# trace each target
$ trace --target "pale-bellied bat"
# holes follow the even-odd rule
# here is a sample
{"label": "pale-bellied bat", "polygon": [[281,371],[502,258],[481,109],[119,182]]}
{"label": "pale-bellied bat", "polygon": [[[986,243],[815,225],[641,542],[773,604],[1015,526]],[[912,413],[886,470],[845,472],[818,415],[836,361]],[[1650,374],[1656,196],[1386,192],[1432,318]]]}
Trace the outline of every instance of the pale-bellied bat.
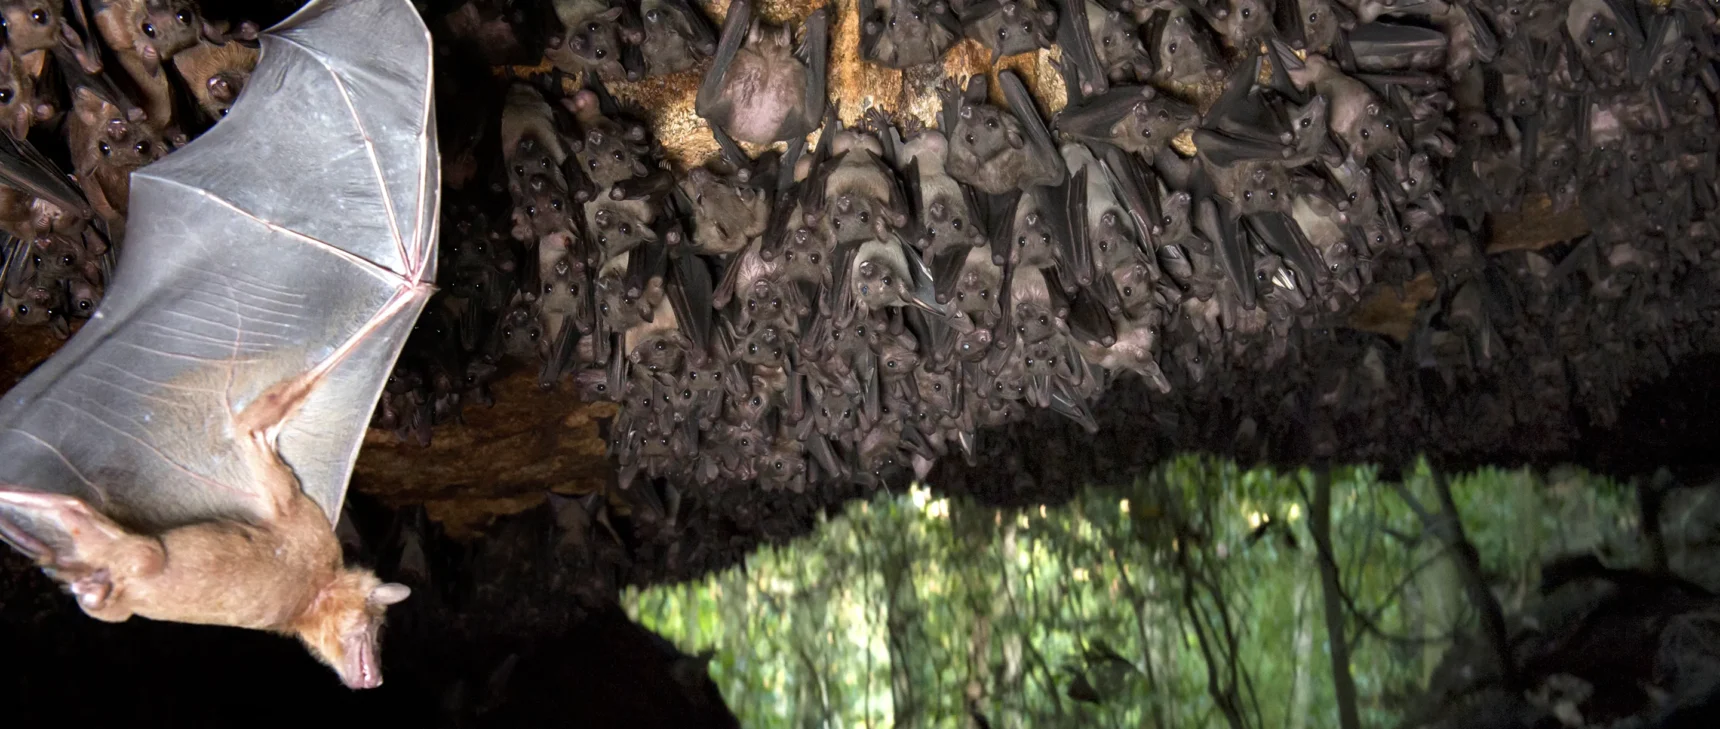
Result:
{"label": "pale-bellied bat", "polygon": [[715,54],[718,44],[718,36],[709,19],[686,0],[644,0],[641,4],[642,28],[635,42],[639,45],[644,59],[647,78],[676,73],[692,68],[701,60]]}
{"label": "pale-bellied bat", "polygon": [[[825,133],[833,134],[832,147],[833,160],[817,174],[823,178],[823,195],[817,207],[821,207],[833,239],[839,245],[893,237],[892,231],[907,226],[910,219],[906,201],[898,188],[895,175],[882,159],[883,145],[868,129],[852,130],[827,128]],[[867,127],[887,128],[888,122],[874,114],[869,116]]]}
{"label": "pale-bellied bat", "polygon": [[942,309],[935,304],[935,296],[918,284],[924,281],[929,283],[929,275],[917,274],[911,269],[918,257],[892,237],[888,242],[870,241],[863,243],[855,253],[848,276],[854,299],[868,311],[879,312],[891,307],[909,305],[942,314]]}
{"label": "pale-bellied bat", "polygon": [[951,82],[943,88],[943,128],[947,130],[949,144],[946,168],[955,179],[989,195],[999,195],[1036,186],[1058,185],[1065,179],[1066,171],[1048,130],[1020,78],[1011,71],[1001,71],[998,76],[1009,109],[1002,109],[985,102],[986,86],[983,77],[972,76],[961,91]]}
{"label": "pale-bellied bat", "polygon": [[1151,156],[1167,145],[1182,131],[1193,128],[1200,123],[1200,115],[1193,105],[1156,92],[1151,86],[1118,86],[1101,95],[1086,99],[1079,105],[1066,108],[1057,115],[1054,124],[1060,132],[1079,141],[1114,145],[1126,151]]}
{"label": "pale-bellied bat", "polygon": [[860,49],[863,58],[890,68],[905,68],[939,61],[961,33],[960,23],[947,0],[859,0],[861,27]]}
{"label": "pale-bellied bat", "polygon": [[1434,29],[1382,21],[1359,25],[1348,34],[1347,40],[1358,71],[1367,72],[1407,70],[1435,70],[1443,68],[1446,63],[1448,40],[1444,33]]}
{"label": "pale-bellied bat", "polygon": [[681,195],[691,210],[693,232],[691,240],[695,249],[708,254],[732,254],[740,251],[755,238],[764,234],[772,214],[770,191],[749,184],[750,177],[700,166],[688,171],[677,184]]}
{"label": "pale-bellied bat", "polygon": [[1135,228],[1135,221],[1121,203],[1108,173],[1084,144],[1064,144],[1062,154],[1069,168],[1083,188],[1078,191],[1072,190],[1068,213],[1072,233],[1071,248],[1074,258],[1085,263],[1075,263],[1077,282],[1084,287],[1091,283],[1096,272],[1107,273],[1125,265],[1144,253],[1145,240]]}
{"label": "pale-bellied bat", "polygon": [[[252,628],[297,637],[353,689],[381,685],[378,633],[387,607],[408,597],[407,587],[383,583],[369,569],[345,567],[334,531],[357,450],[389,372],[433,288],[438,190],[430,91],[432,51],[428,31],[405,0],[350,0],[312,5],[273,31],[296,39],[272,39],[256,73],[273,82],[246,95],[225,121],[184,150],[135,174],[126,266],[119,268],[99,311],[70,345],[11,390],[0,412],[0,536],[66,585],[86,614],[110,622],[131,617]],[[111,116],[80,140],[108,142]]]}
{"label": "pale-bellied bat", "polygon": [[175,54],[172,61],[176,70],[185,82],[204,113],[216,120],[224,118],[251,75],[261,52],[256,44],[236,39],[221,41],[201,39],[197,43]]}
{"label": "pale-bellied bat", "polygon": [[991,51],[993,64],[1002,57],[1026,53],[1042,48],[1049,48],[1053,43],[1058,22],[1058,13],[1040,0],[980,0],[959,9],[959,19],[966,35]]}
{"label": "pale-bellied bat", "polygon": [[1358,257],[1352,247],[1350,237],[1342,222],[1344,214],[1319,190],[1297,190],[1292,201],[1291,216],[1313,247],[1317,250],[1324,265],[1321,275],[1328,283],[1350,296],[1358,296],[1363,282],[1358,270]]}
{"label": "pale-bellied bat", "polygon": [[986,242],[986,233],[974,193],[950,176],[945,167],[948,150],[948,139],[938,130],[911,128],[908,140],[899,146],[897,165],[902,170],[909,201],[917,215],[914,220],[917,235],[910,241],[931,261],[949,252],[956,253]]}
{"label": "pale-bellied bat", "polygon": [[819,126],[827,108],[826,77],[829,55],[829,8],[819,8],[806,19],[801,47],[794,49],[792,30],[786,26],[773,26],[753,17],[752,0],[741,0],[731,3],[722,28],[716,55],[698,90],[695,112],[739,141],[760,144],[803,138]]}
{"label": "pale-bellied bat", "polygon": [[605,259],[624,253],[646,242],[659,240],[659,236],[654,227],[658,208],[644,201],[636,200],[617,201],[599,198],[585,204],[586,229],[598,251]]}
{"label": "pale-bellied bat", "polygon": [[643,75],[643,68],[630,68],[623,63],[623,36],[638,33],[637,29],[623,27],[623,7],[612,6],[608,0],[554,0],[555,16],[562,26],[561,31],[550,35],[545,56],[559,70],[582,78],[588,72],[607,82],[636,80]]}

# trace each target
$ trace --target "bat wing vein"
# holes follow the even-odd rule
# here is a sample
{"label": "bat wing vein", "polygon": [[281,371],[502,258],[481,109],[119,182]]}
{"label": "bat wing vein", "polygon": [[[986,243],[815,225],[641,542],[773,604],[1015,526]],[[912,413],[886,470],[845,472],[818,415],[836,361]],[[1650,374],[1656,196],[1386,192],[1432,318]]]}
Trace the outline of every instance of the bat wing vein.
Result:
{"label": "bat wing vein", "polygon": [[333,244],[263,219],[226,199],[208,190],[194,186],[181,180],[144,174],[148,167],[133,173],[135,179],[144,178],[176,186],[193,192],[269,229],[328,252],[360,267],[383,281],[397,285],[408,284],[403,275],[383,264],[378,263]]}
{"label": "bat wing vein", "polygon": [[91,490],[101,496],[105,503],[106,497],[105,493],[83,474],[79,468],[71,462],[57,446],[30,432],[16,427],[9,427],[6,431],[19,434],[40,444],[47,449],[83,484]]}
{"label": "bat wing vein", "polygon": [[362,118],[353,99],[349,88],[334,67],[319,53],[287,36],[278,36],[284,41],[301,50],[325,69],[349,110],[353,124],[357,127],[376,179],[391,235],[392,235],[402,264],[407,270],[400,273],[408,274],[417,272],[415,257],[409,253],[407,243],[400,231],[389,184],[383,172],[373,139]]}
{"label": "bat wing vein", "polygon": [[[195,472],[171,457],[156,446],[96,414],[92,411],[56,397],[45,397],[44,401],[57,404],[87,416],[92,420],[117,434],[134,441],[166,463],[194,480],[209,486],[231,491],[242,491]],[[141,423],[100,403],[92,401],[94,405],[132,423],[141,427]]]}

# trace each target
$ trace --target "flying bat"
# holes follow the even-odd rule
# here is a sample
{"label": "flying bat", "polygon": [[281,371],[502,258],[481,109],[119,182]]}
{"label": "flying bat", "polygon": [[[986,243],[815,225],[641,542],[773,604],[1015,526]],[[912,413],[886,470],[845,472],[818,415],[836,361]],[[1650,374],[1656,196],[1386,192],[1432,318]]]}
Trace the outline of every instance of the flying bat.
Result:
{"label": "flying bat", "polygon": [[226,118],[195,142],[134,174],[129,236],[105,302],[73,340],[0,400],[0,537],[62,583],[89,616],[114,623],[130,617],[251,628],[296,637],[352,689],[380,686],[379,631],[387,607],[406,598],[410,589],[344,564],[334,529],[367,422],[415,321],[433,291],[440,183],[431,87],[432,40],[407,0],[315,0],[262,36],[259,64]]}

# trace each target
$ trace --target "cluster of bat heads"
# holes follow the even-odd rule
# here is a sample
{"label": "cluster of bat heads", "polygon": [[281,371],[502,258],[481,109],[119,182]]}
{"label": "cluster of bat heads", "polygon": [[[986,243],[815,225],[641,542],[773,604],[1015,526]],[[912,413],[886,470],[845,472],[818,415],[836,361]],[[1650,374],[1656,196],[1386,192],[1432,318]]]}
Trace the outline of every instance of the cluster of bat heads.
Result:
{"label": "cluster of bat heads", "polygon": [[[843,128],[826,89],[833,5],[815,11],[797,28],[760,20],[749,0],[732,2],[719,28],[687,0],[514,2],[475,0],[423,11],[446,50],[437,70],[446,186],[439,286],[383,394],[373,425],[428,444],[431,426],[459,418],[463,403],[490,401],[488,386],[508,359],[535,363],[547,388],[570,379],[585,397],[621,403],[608,433],[624,486],[643,476],[685,484],[743,480],[796,491],[823,481],[877,482],[950,456],[972,458],[981,432],[1047,408],[1095,430],[1094,403],[1121,378],[1138,376],[1167,409],[1245,390],[1309,338],[1340,329],[1369,288],[1434,273],[1440,290],[1401,346],[1380,338],[1316,384],[1333,404],[1389,389],[1396,370],[1433,372],[1445,382],[1504,360],[1505,329],[1524,315],[1519,279],[1487,261],[1484,215],[1542,194],[1560,211],[1582,203],[1595,229],[1570,256],[1515,255],[1512,264],[1543,284],[1586,273],[1587,291],[1613,302],[1651,294],[1647,274],[1665,260],[1701,263],[1716,237],[1716,8],[1696,0],[1657,5],[1635,0],[984,0],[861,0],[861,56],[896,69],[934,63],[965,36],[1001,56],[1051,48],[1068,88],[1068,105],[1048,119],[1014,73],[944,83],[936,128],[870,108],[857,127]],[[202,22],[189,0],[92,0],[89,10],[46,3],[52,33],[27,26],[33,2],[8,0],[3,103],[12,156],[5,161],[5,322],[51,324],[92,311],[123,229],[125,175],[219,116],[255,62],[254,27],[231,34]],[[695,105],[723,151],[701,168],[672,170],[648,124],[613,99],[607,87],[689,70],[703,74]],[[67,176],[24,138],[29,130],[65,130],[73,175]],[[557,71],[536,79],[497,80],[486,65],[549,60]],[[754,158],[739,144],[787,146]]]}
{"label": "cluster of bat heads", "polygon": [[4,44],[0,52],[0,186],[0,247],[4,252],[3,284],[0,288],[0,325],[47,325],[67,336],[71,319],[90,317],[100,300],[123,239],[131,172],[180,146],[223,116],[235,100],[259,57],[255,24],[233,28],[205,20],[192,0],[9,0],[0,3]]}

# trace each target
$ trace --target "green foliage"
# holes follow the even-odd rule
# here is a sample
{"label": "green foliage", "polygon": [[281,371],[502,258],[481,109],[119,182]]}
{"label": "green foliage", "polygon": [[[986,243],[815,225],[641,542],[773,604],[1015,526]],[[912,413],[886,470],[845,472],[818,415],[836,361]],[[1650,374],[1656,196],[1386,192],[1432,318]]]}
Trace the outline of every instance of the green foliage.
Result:
{"label": "green foliage", "polygon": [[[1335,727],[1338,723],[1316,550],[1307,519],[1314,474],[1241,469],[1232,463],[1185,456],[1132,483],[1091,487],[1066,504],[1009,511],[937,498],[923,488],[858,503],[791,546],[762,548],[739,567],[695,583],[630,592],[625,601],[634,617],[688,650],[715,648],[712,677],[747,727],[970,727],[969,706],[979,709],[994,727]],[[1358,705],[1363,726],[1390,726],[1400,720],[1455,634],[1473,618],[1439,539],[1376,468],[1332,470],[1332,543],[1343,589]],[[1466,529],[1510,611],[1530,591],[1539,562],[1554,554],[1595,547],[1634,529],[1630,491],[1579,472],[1557,472],[1545,481],[1527,472],[1488,469],[1452,481],[1453,494]],[[1440,510],[1429,472],[1422,466],[1403,476],[1403,489],[1430,513]]]}

